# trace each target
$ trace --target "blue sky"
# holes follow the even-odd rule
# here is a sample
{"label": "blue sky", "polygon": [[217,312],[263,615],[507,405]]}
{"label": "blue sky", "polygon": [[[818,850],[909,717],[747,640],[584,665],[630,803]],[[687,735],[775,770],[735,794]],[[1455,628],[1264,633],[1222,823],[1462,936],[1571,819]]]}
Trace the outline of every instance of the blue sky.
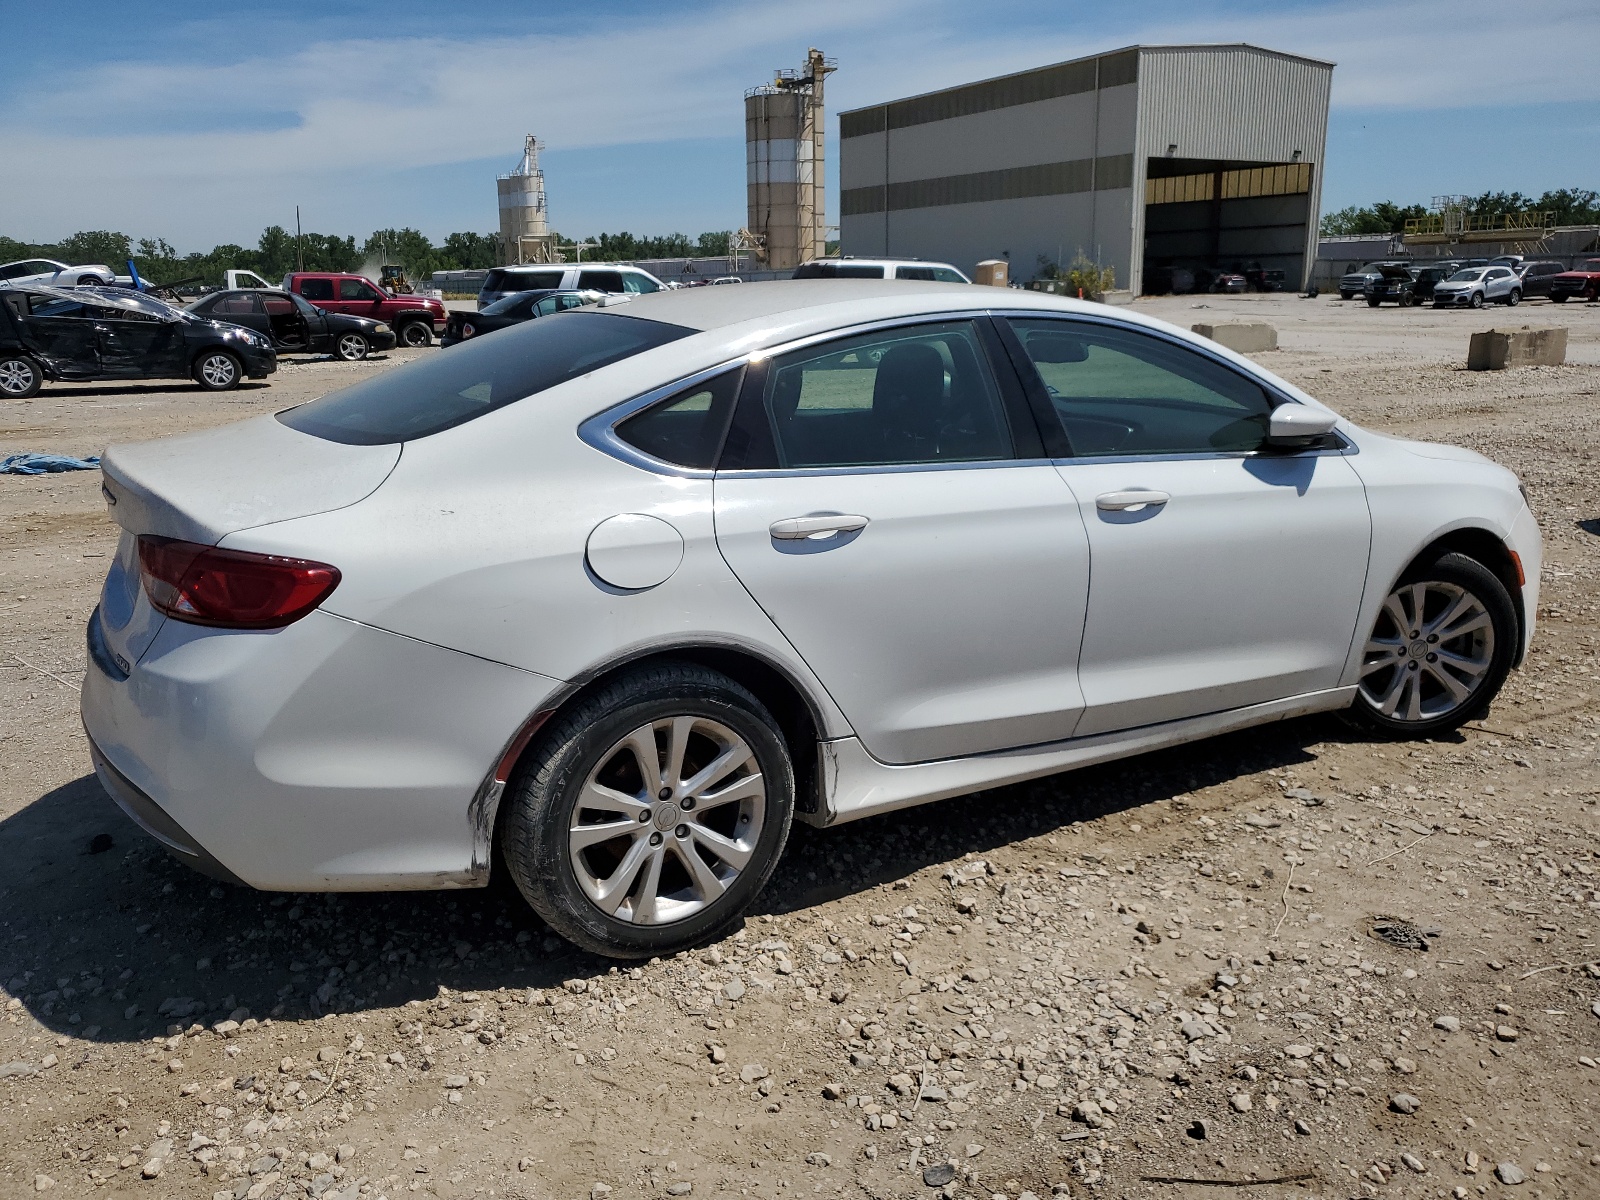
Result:
{"label": "blue sky", "polygon": [[8,63],[0,79],[0,162],[27,166],[0,172],[0,233],[41,242],[93,227],[166,238],[183,251],[255,239],[266,223],[292,224],[297,202],[308,230],[363,236],[375,227],[412,225],[437,238],[454,230],[496,228],[494,175],[516,163],[525,131],[542,137],[553,225],[568,235],[621,230],[656,234],[736,227],[744,222],[742,93],[818,45],[841,64],[827,86],[831,129],[839,110],[1135,43],[1245,41],[1337,61],[1323,208],[1491,189],[1600,188],[1600,25],[1594,0],[1275,0],[1123,0],[876,0],[594,1],[581,5],[512,0],[420,4],[409,0],[295,0],[202,7],[144,0],[0,0]]}

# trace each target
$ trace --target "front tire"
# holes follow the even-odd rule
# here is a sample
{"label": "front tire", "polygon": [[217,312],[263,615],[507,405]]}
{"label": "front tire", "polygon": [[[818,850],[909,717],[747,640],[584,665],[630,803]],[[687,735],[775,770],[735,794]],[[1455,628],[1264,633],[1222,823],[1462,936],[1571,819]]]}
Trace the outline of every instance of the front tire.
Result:
{"label": "front tire", "polygon": [[432,331],[425,323],[413,321],[402,327],[399,334],[399,341],[405,346],[415,348],[429,346],[432,341]]}
{"label": "front tire", "polygon": [[364,360],[370,352],[370,344],[367,338],[359,333],[347,332],[338,338],[335,351],[338,358],[351,362]]}
{"label": "front tire", "polygon": [[1481,309],[1484,305],[1484,294],[1480,292],[1475,292],[1471,295],[1469,306],[1473,309]]}
{"label": "front tire", "polygon": [[194,379],[203,389],[211,391],[226,391],[237,387],[243,375],[241,363],[234,355],[226,351],[207,351],[195,360]]}
{"label": "front tire", "polygon": [[1560,304],[1565,303],[1568,297],[1565,293],[1552,293],[1549,298],[1553,303]]}
{"label": "front tire", "polygon": [[1374,308],[1378,308],[1381,302],[1378,298],[1368,298],[1366,302],[1369,307]]}
{"label": "front tire", "polygon": [[785,743],[769,713],[750,692],[724,676],[688,663],[666,663],[624,676],[578,704],[546,730],[519,767],[505,796],[500,846],[509,872],[526,900],[552,929],[587,951],[616,958],[643,958],[674,953],[712,939],[734,926],[771,876],[787,840],[794,804],[793,773]]}
{"label": "front tire", "polygon": [[1446,732],[1483,715],[1503,685],[1516,651],[1518,623],[1513,602],[1504,584],[1480,562],[1459,553],[1447,553],[1408,569],[1386,599],[1364,648],[1355,716],[1367,725],[1394,736],[1416,738]]}
{"label": "front tire", "polygon": [[0,355],[0,398],[8,400],[24,400],[36,395],[42,387],[43,375],[40,366],[26,355]]}

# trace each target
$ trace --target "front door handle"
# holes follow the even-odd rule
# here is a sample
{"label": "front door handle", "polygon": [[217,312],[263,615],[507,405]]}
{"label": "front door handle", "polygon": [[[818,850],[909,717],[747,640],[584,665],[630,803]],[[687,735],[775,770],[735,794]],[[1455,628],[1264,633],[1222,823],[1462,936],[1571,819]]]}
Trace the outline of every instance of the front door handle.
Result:
{"label": "front door handle", "polygon": [[1157,507],[1167,504],[1171,498],[1167,492],[1151,489],[1130,489],[1099,494],[1096,498],[1096,507],[1103,511],[1117,511],[1138,510],[1147,507]]}
{"label": "front door handle", "polygon": [[773,522],[768,528],[772,538],[781,540],[822,539],[838,534],[858,532],[869,524],[869,518],[859,515],[835,514],[824,514],[784,519]]}

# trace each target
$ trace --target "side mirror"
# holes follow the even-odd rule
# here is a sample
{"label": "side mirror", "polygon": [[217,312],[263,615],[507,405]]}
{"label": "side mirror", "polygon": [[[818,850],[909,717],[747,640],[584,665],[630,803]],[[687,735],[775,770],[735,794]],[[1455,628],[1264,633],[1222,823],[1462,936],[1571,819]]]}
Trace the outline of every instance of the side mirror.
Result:
{"label": "side mirror", "polygon": [[1267,442],[1269,446],[1285,448],[1308,448],[1333,432],[1339,419],[1335,414],[1298,403],[1287,403],[1276,407],[1270,415]]}

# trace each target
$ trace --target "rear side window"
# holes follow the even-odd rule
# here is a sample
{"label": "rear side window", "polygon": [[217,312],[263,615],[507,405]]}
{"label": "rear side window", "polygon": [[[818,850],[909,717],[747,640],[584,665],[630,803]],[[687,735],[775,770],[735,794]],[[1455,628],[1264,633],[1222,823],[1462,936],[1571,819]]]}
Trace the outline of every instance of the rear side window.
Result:
{"label": "rear side window", "polygon": [[624,292],[625,288],[622,274],[616,270],[581,271],[577,285],[581,290],[596,290],[615,294]]}
{"label": "rear side window", "polygon": [[217,301],[211,310],[213,314],[245,315],[259,312],[258,299],[248,294],[235,294],[229,296],[225,296]]}
{"label": "rear side window", "polygon": [[935,281],[935,276],[933,268],[925,266],[910,266],[900,265],[895,270],[895,278],[899,279],[919,281]]}
{"label": "rear side window", "polygon": [[689,468],[712,469],[716,464],[723,436],[743,375],[743,368],[737,368],[652,406],[624,420],[616,428],[617,437],[644,453],[661,461]]}
{"label": "rear side window", "polygon": [[656,282],[651,278],[639,273],[629,272],[623,274],[622,278],[625,291],[629,293],[644,294],[652,293],[661,290]]}
{"label": "rear side window", "polygon": [[[998,390],[974,324],[961,321],[912,326],[825,343],[772,360],[761,402],[778,468],[865,466],[997,460],[1012,457],[1011,437]],[[759,455],[746,452],[741,465],[750,468],[765,466]]]}
{"label": "rear side window", "polygon": [[483,287],[485,291],[498,292],[554,289],[561,285],[563,271],[529,271],[496,269],[490,271],[486,277]]}
{"label": "rear side window", "polygon": [[496,336],[466,343],[443,355],[420,360],[277,415],[281,422],[302,432],[344,444],[371,445],[403,442],[443,431],[587,373],[692,334],[693,329],[611,314],[579,311],[558,322],[537,320],[518,325]]}
{"label": "rear side window", "polygon": [[864,278],[881,279],[885,278],[884,266],[878,265],[826,262],[813,262],[804,264],[797,268],[792,278],[796,279],[819,278]]}
{"label": "rear side window", "polygon": [[324,279],[305,279],[300,282],[299,292],[305,298],[312,301],[321,300],[331,300],[335,297],[332,280]]}

